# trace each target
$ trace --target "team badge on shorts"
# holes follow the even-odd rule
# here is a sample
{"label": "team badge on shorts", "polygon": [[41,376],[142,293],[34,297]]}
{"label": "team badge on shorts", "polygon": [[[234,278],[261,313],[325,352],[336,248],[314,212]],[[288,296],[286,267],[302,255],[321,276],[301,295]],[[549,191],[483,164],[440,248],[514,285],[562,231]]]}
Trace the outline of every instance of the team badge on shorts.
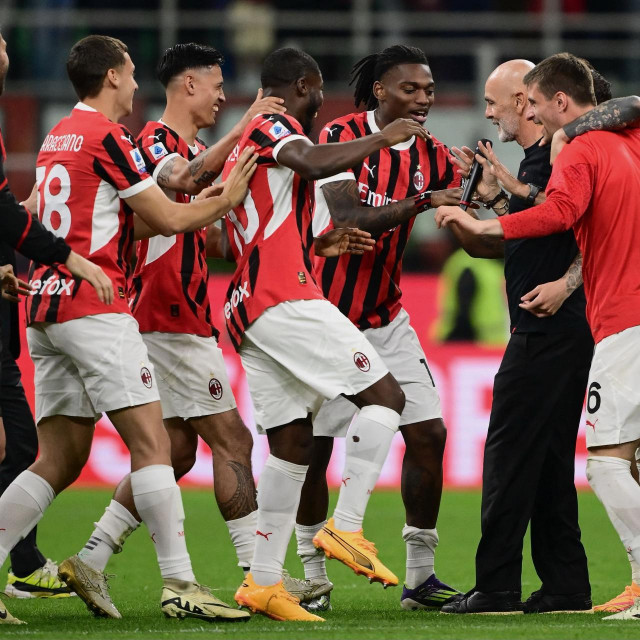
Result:
{"label": "team badge on shorts", "polygon": [[420,193],[424,187],[425,182],[424,177],[421,171],[417,170],[413,177],[413,184],[415,188]]}
{"label": "team badge on shorts", "polygon": [[221,400],[223,393],[223,389],[222,385],[219,380],[215,378],[211,378],[209,382],[209,390],[210,394],[214,400]]}
{"label": "team badge on shorts", "polygon": [[145,387],[150,388],[152,387],[152,376],[148,368],[144,367],[142,367],[140,371],[141,379]]}
{"label": "team badge on shorts", "polygon": [[370,362],[367,356],[361,352],[356,352],[354,355],[354,362],[358,369],[364,372],[370,371]]}

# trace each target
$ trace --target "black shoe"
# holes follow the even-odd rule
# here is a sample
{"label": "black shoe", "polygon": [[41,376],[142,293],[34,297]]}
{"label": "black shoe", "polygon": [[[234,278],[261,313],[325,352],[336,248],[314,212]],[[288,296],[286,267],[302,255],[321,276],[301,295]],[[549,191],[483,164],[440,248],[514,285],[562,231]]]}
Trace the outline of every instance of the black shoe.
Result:
{"label": "black shoe", "polygon": [[569,613],[590,611],[592,608],[592,601],[590,595],[585,593],[567,594],[553,594],[545,593],[542,589],[532,593],[529,597],[523,604],[523,610],[525,614],[540,613]]}
{"label": "black shoe", "polygon": [[484,593],[479,591],[473,591],[444,605],[441,609],[441,613],[452,614],[494,614],[499,615],[522,614],[522,609],[521,596],[520,592],[508,591]]}

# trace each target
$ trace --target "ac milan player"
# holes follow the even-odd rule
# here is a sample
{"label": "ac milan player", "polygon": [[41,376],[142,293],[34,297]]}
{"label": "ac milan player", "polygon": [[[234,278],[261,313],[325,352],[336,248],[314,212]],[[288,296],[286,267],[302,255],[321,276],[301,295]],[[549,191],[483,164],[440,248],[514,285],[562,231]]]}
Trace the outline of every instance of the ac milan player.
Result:
{"label": "ac milan player", "polygon": [[[153,367],[128,306],[126,291],[127,259],[133,235],[132,209],[149,225],[169,234],[197,229],[216,220],[243,197],[254,166],[247,162],[249,150],[227,181],[221,196],[186,205],[170,201],[152,180],[130,133],[116,122],[131,111],[135,89],[134,66],[123,42],[104,36],[90,36],[73,45],[66,68],[80,101],[69,115],[51,130],[39,152],[36,171],[40,219],[81,253],[91,256],[111,277],[117,290],[115,300],[108,308],[84,282],[73,279],[62,267],[57,271],[35,263],[30,277],[33,291],[27,306],[29,348],[35,367],[36,409],[41,457],[12,483],[0,499],[0,563],[23,533],[32,529],[53,499],[77,477],[88,457],[95,421],[105,411],[131,451],[131,482],[136,508],[152,534],[164,583],[162,606],[165,616],[194,616],[204,619],[247,618],[214,598],[207,589],[196,584],[184,538],[182,501],[170,464],[170,442],[163,426],[157,389],[153,381]],[[60,565],[60,575],[97,615],[121,617],[109,598],[105,576],[73,556]]]}
{"label": "ac milan player", "polygon": [[259,427],[267,432],[271,453],[261,476],[258,495],[258,525],[251,571],[236,594],[236,602],[276,619],[323,620],[305,611],[282,587],[282,567],[311,453],[312,437],[311,418],[323,400],[345,393],[362,409],[350,432],[345,474],[352,481],[340,491],[335,528],[328,532],[326,546],[346,560],[358,572],[385,584],[397,584],[397,579],[377,558],[375,547],[363,537],[360,525],[368,497],[378,476],[404,407],[404,394],[368,341],[323,295],[313,273],[312,254],[337,255],[343,251],[328,250],[328,244],[348,233],[346,229],[334,229],[314,242],[311,227],[311,195],[309,181],[346,169],[380,148],[426,134],[421,125],[413,120],[398,120],[376,135],[342,144],[313,145],[307,136],[322,101],[322,76],[315,60],[299,50],[284,48],[271,53],[264,62],[261,81],[266,94],[284,97],[287,116],[259,116],[252,121],[226,165],[225,174],[234,166],[237,154],[249,144],[258,146],[259,164],[244,202],[227,216],[227,228],[238,265],[228,290],[225,312],[229,333],[243,361]]}
{"label": "ac milan player", "polygon": [[[207,287],[208,277],[206,258],[216,246],[220,230],[216,226],[170,237],[156,236],[138,242],[136,270],[133,276],[130,307],[138,324],[155,369],[165,425],[171,440],[171,455],[176,478],[182,477],[195,463],[198,434],[210,446],[213,456],[216,500],[230,532],[241,565],[247,572],[252,555],[256,525],[255,487],[251,467],[252,437],[239,415],[217,341],[218,331],[212,323]],[[188,202],[217,176],[248,122],[259,113],[284,113],[280,98],[261,98],[261,89],[255,102],[233,129],[209,150],[197,137],[199,129],[212,126],[220,107],[225,100],[221,67],[224,57],[213,47],[190,43],[176,45],[166,50],[158,66],[157,74],[166,91],[166,107],[160,121],[148,122],[139,135],[138,144],[150,172],[167,193],[178,202]],[[139,521],[128,475],[116,490],[114,497],[79,556],[88,565],[103,572],[112,553],[121,549],[122,543]]]}
{"label": "ac milan player", "polygon": [[[378,151],[339,173],[316,183],[316,205],[313,228],[317,230],[339,226],[355,226],[371,232],[377,239],[374,253],[315,260],[323,292],[367,337],[403,389],[406,400],[399,427],[407,445],[402,469],[402,495],[406,511],[406,524],[402,532],[407,548],[407,572],[401,601],[404,608],[438,608],[459,592],[438,580],[434,573],[434,553],[438,540],[436,525],[442,490],[442,461],[446,436],[438,395],[423,351],[401,303],[400,279],[403,253],[417,214],[433,206],[460,202],[459,176],[449,159],[448,148],[431,136],[428,140],[418,137]],[[366,138],[399,118],[410,118],[423,126],[434,101],[434,81],[424,52],[414,47],[395,45],[361,60],[353,67],[352,82],[356,82],[355,106],[365,105],[368,110],[343,116],[325,125],[319,140],[327,143]],[[325,402],[314,420],[314,445],[312,461],[303,489],[296,524],[298,551],[312,585],[328,584],[324,558],[315,550],[312,539],[326,524],[328,501],[326,471],[331,455],[334,437],[344,437],[356,410],[344,397]]]}
{"label": "ac milan player", "polygon": [[[636,562],[640,562],[640,487],[631,473],[640,439],[640,394],[638,390],[640,351],[640,262],[637,249],[640,243],[638,200],[640,193],[640,130],[630,129],[619,132],[590,131],[572,141],[558,156],[554,164],[545,203],[528,211],[495,220],[477,221],[448,207],[438,209],[436,219],[440,225],[456,224],[483,238],[539,237],[573,228],[583,257],[582,271],[587,302],[587,316],[596,344],[589,376],[587,396],[587,476],[594,491],[602,502],[626,549]],[[564,52],[547,58],[525,75],[531,119],[542,124],[545,139],[549,141],[556,130],[592,109],[595,103],[590,72],[584,62]],[[640,605],[636,603],[630,608],[607,618],[640,620]]]}

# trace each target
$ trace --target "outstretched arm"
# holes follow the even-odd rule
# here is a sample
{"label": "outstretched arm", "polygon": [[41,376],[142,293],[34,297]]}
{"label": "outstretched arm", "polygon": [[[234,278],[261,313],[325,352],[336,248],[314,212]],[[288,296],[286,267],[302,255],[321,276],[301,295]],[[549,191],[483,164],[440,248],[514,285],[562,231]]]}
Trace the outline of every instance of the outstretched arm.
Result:
{"label": "outstretched arm", "polygon": [[[417,206],[415,198],[409,198],[378,207],[368,207],[363,205],[360,199],[356,180],[341,180],[324,184],[321,188],[335,227],[356,227],[367,231],[376,236],[405,222],[424,209]],[[431,202],[428,208],[449,204],[453,205],[459,203],[461,195],[461,188],[455,188],[446,190],[431,192]]]}
{"label": "outstretched arm", "polygon": [[161,187],[182,193],[197,194],[214,180],[221,172],[226,159],[240,138],[246,126],[257,114],[280,114],[286,111],[282,98],[272,97],[262,98],[262,89],[259,89],[256,99],[240,121],[232,128],[230,132],[215,144],[199,154],[191,162],[177,155],[167,160],[158,173],[156,177],[157,182]]}
{"label": "outstretched arm", "polygon": [[429,133],[418,123],[409,119],[398,119],[386,126],[382,131],[346,142],[315,145],[307,139],[301,137],[295,139],[281,147],[277,155],[277,162],[293,170],[306,180],[315,180],[334,175],[352,167],[365,158],[384,147],[392,146],[416,136],[427,139]]}

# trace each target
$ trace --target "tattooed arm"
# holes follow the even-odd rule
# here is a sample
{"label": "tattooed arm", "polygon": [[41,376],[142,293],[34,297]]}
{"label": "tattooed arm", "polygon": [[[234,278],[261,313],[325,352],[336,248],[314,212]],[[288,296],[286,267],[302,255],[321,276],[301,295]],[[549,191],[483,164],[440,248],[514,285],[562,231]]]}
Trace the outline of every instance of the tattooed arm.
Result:
{"label": "tattooed arm", "polygon": [[552,282],[539,285],[522,297],[522,301],[519,306],[538,317],[546,317],[554,315],[570,295],[583,283],[582,274],[582,255],[579,251],[562,278]]}
{"label": "tattooed arm", "polygon": [[[413,197],[378,207],[370,207],[362,205],[359,194],[357,183],[353,180],[342,180],[328,183],[321,187],[335,228],[354,227],[366,231],[376,236],[403,223],[418,214]],[[461,188],[432,192],[432,207],[436,207],[442,204],[458,204],[461,196]]]}
{"label": "tattooed arm", "polygon": [[621,98],[616,98],[602,103],[592,109],[556,131],[552,137],[551,158],[552,163],[565,145],[579,135],[591,131],[603,130],[608,131],[630,128],[640,128],[640,96],[628,96]]}

